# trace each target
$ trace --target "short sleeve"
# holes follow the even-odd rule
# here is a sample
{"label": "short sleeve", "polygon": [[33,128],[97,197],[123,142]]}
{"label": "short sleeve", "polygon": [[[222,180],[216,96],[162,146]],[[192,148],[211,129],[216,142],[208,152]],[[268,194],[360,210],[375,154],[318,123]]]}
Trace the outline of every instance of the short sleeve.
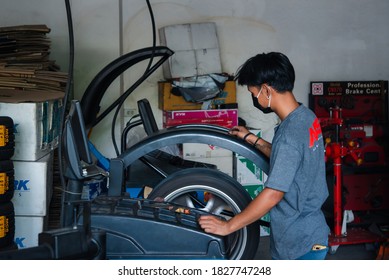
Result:
{"label": "short sleeve", "polygon": [[271,168],[269,172],[268,178],[265,184],[266,188],[267,187],[285,192],[289,192],[288,191],[291,185],[297,175],[297,171],[300,165],[302,158],[301,153],[294,147],[285,143],[280,144],[276,150],[272,150],[271,161]]}

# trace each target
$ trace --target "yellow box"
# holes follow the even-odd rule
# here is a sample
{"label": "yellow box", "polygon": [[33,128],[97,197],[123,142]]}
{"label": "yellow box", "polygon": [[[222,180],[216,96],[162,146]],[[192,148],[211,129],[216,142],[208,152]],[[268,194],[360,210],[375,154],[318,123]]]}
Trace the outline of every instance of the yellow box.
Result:
{"label": "yellow box", "polygon": [[[170,82],[158,82],[158,101],[159,109],[164,110],[172,111],[177,110],[194,110],[201,109],[201,103],[188,102],[181,96],[177,96],[171,93],[172,85]],[[235,81],[227,81],[224,88],[222,93],[220,93],[218,98],[214,98],[211,103],[211,108],[217,108],[218,105],[235,103],[237,102],[236,93],[236,85]]]}

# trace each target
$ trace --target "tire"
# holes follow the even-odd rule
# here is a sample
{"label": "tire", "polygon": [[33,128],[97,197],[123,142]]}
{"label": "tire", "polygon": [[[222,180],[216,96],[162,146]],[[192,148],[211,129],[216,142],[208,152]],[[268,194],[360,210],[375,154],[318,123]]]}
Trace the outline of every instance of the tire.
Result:
{"label": "tire", "polygon": [[1,203],[0,206],[0,248],[2,248],[10,246],[14,242],[15,230],[15,220],[14,207],[12,202],[8,202],[6,203]]}
{"label": "tire", "polygon": [[[229,219],[244,209],[250,203],[251,198],[247,191],[238,182],[228,175],[217,170],[213,170],[204,168],[192,168],[179,171],[172,174],[158,184],[153,190],[147,198],[154,199],[162,198],[167,202],[172,202],[194,208],[199,208],[206,211],[223,217]],[[228,259],[253,259],[257,251],[260,237],[260,230],[259,222],[256,222],[230,235],[226,239],[226,243],[228,255]],[[201,196],[205,193],[211,194],[211,198],[206,202]]]}
{"label": "tire", "polygon": [[0,203],[2,203],[7,202],[12,200],[14,193],[14,168],[13,161],[9,160],[4,160],[6,161],[0,161]]}
{"label": "tire", "polygon": [[12,118],[5,116],[0,116],[0,160],[7,160],[11,158],[14,154],[14,148],[15,144],[14,139],[14,123]]}

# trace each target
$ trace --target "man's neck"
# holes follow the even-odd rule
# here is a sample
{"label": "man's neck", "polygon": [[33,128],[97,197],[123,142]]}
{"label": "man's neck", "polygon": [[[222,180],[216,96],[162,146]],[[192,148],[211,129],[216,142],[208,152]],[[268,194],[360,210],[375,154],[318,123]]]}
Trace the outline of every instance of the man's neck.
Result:
{"label": "man's neck", "polygon": [[299,103],[296,100],[292,92],[286,92],[281,94],[277,93],[277,101],[276,107],[274,110],[275,112],[281,120],[282,121],[292,112],[297,108],[299,107]]}

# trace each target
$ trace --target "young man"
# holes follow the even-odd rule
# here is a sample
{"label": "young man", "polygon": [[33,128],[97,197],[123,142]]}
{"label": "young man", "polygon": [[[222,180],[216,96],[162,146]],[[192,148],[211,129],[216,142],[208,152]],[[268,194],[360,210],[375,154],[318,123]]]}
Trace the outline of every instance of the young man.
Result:
{"label": "young man", "polygon": [[294,68],[287,57],[280,53],[273,52],[265,54],[259,54],[247,60],[240,68],[236,76],[239,85],[246,85],[252,96],[254,106],[266,113],[272,111],[280,117],[281,122],[276,128],[272,144],[250,133],[245,127],[239,126],[233,128],[230,133],[243,139],[254,146],[270,158],[270,168],[264,189],[243,211],[227,221],[220,220],[212,216],[200,216],[199,225],[207,232],[225,236],[259,219],[270,211],[271,225],[271,255],[273,259],[324,259],[327,252],[329,230],[322,212],[321,207],[328,195],[325,172],[324,145],[319,121],[312,111],[297,102],[292,91],[294,86],[295,76]]}

